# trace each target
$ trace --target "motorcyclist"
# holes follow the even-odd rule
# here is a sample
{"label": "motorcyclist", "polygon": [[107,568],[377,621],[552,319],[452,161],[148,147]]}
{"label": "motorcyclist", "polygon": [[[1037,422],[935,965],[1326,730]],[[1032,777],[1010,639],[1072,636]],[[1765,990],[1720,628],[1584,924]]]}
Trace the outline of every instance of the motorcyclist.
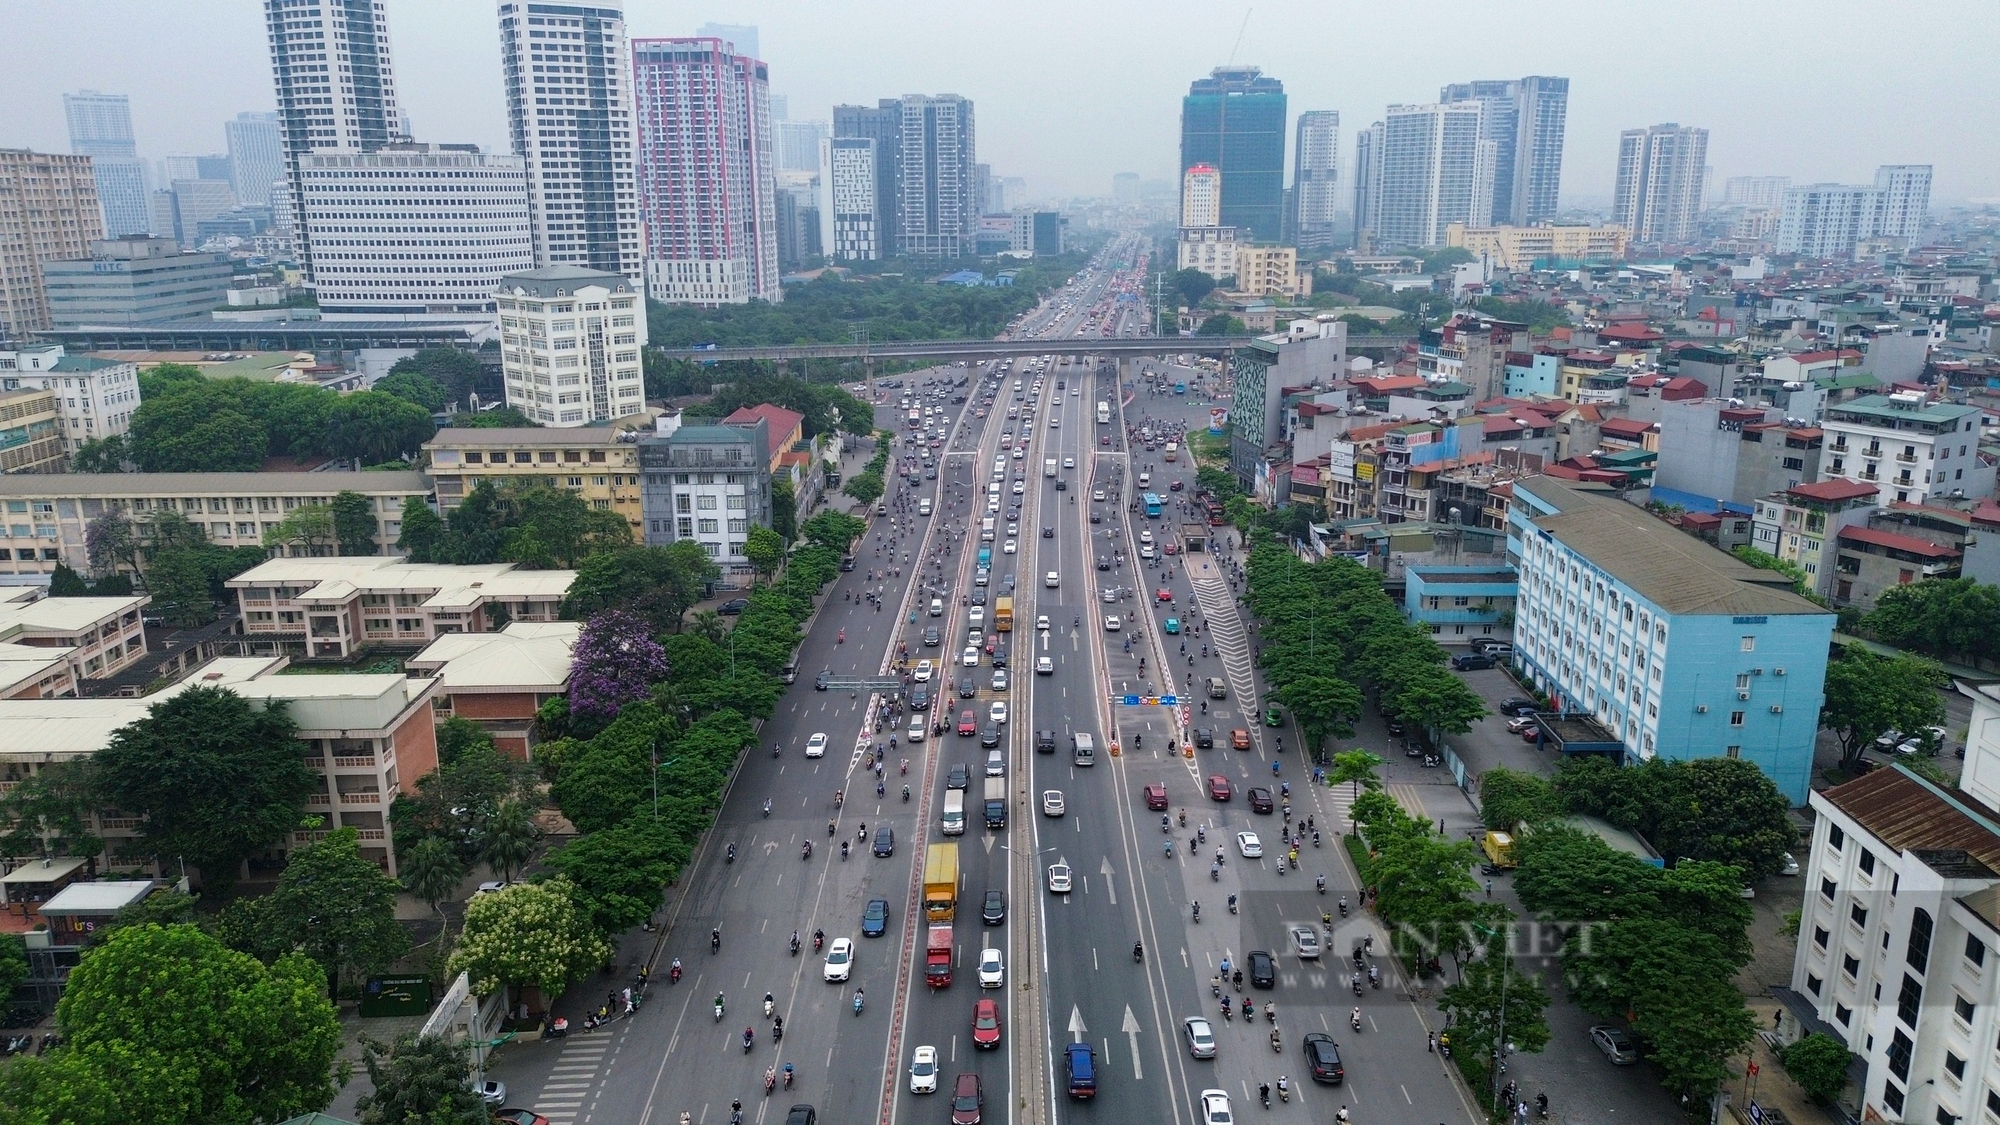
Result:
{"label": "motorcyclist", "polygon": [[1135,960],[1141,960],[1143,957],[1143,941],[1135,941],[1133,952]]}

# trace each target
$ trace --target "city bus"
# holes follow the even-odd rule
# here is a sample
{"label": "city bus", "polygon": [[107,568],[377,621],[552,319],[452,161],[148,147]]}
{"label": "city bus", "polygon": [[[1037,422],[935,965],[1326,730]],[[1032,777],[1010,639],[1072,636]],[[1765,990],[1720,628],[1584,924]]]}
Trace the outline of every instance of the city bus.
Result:
{"label": "city bus", "polygon": [[1096,419],[1099,424],[1109,424],[1111,420],[1109,401],[1101,400],[1096,403]]}
{"label": "city bus", "polygon": [[1160,518],[1162,513],[1163,499],[1158,493],[1148,492],[1143,495],[1145,513],[1148,518]]}

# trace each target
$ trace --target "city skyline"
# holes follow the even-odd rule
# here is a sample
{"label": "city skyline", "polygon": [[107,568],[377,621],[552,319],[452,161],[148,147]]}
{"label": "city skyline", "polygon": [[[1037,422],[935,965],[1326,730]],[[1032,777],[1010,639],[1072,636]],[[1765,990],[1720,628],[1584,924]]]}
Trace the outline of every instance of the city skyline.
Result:
{"label": "city skyline", "polygon": [[[1440,27],[1505,59],[1504,73],[1559,74],[1571,79],[1561,206],[1608,207],[1614,186],[1617,136],[1648,121],[1695,120],[1708,126],[1716,176],[1786,175],[1796,182],[1864,182],[1878,164],[1936,163],[1935,200],[2000,198],[2000,153],[1949,142],[1954,133],[1981,134],[2000,122],[2000,109],[1969,99],[1949,80],[1975,64],[1971,45],[2000,29],[2000,9],[1956,5],[1958,35],[1939,45],[1831,42],[1816,47],[1813,65],[1773,63],[1762,46],[1783,34],[1803,8],[1741,12],[1725,36],[1698,19],[1652,28],[1649,41],[1663,52],[1701,50],[1718,80],[1695,86],[1621,66],[1619,50],[1579,51],[1572,35],[1559,52],[1533,29],[1585,10],[1570,3],[1501,12],[1459,4],[1435,4],[1437,17],[1362,19],[1343,23],[1344,50],[1353,61],[1428,45]],[[886,6],[869,3],[835,13],[795,4],[746,2],[715,10],[632,12],[630,35],[687,35],[706,22],[756,25],[775,96],[787,94],[796,120],[826,119],[833,104],[921,90],[952,90],[980,104],[981,161],[1029,179],[1034,196],[1103,195],[1114,171],[1136,171],[1149,181],[1175,177],[1179,101],[1190,80],[1225,63],[1242,17],[1196,12],[1138,27],[1107,10],[1054,9],[1040,22],[1031,3],[1018,20],[979,14],[944,22],[892,20]],[[239,7],[201,0],[157,12],[84,2],[59,11],[19,5],[0,55],[28,94],[4,145],[59,152],[68,146],[60,94],[87,89],[129,94],[142,156],[222,151],[222,125],[239,113],[274,109],[261,19]],[[509,149],[493,4],[484,0],[387,0],[385,12],[394,33],[399,105],[419,137]],[[1358,123],[1379,120],[1385,105],[1421,103],[1474,71],[1449,51],[1427,51],[1385,80],[1381,68],[1325,65],[1314,57],[1311,38],[1285,34],[1286,26],[1317,17],[1304,3],[1255,10],[1234,58],[1284,82],[1292,110],[1331,109]],[[1010,42],[1028,48],[1029,25],[1067,27],[1082,41],[1111,43],[1101,63],[1050,86],[1004,65]],[[1755,112],[1759,104],[1843,104],[1840,120]],[[203,83],[174,83],[166,59],[202,58]],[[995,46],[990,63],[950,47],[942,37],[974,37]],[[1910,118],[1893,107],[1911,102],[1961,105],[1952,113]],[[895,25],[887,40],[864,29]],[[172,105],[147,93],[173,89]]]}

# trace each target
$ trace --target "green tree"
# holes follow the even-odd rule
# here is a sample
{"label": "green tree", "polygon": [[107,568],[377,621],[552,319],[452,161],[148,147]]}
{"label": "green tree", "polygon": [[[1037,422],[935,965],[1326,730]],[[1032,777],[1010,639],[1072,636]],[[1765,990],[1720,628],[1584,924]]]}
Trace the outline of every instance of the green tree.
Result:
{"label": "green tree", "polygon": [[768,580],[776,571],[784,556],[785,544],[783,537],[772,529],[759,526],[749,530],[743,552],[754,569]]}
{"label": "green tree", "polygon": [[430,411],[419,405],[394,395],[372,391],[363,391],[339,396],[327,411],[324,447],[332,456],[353,459],[364,465],[378,464],[400,458],[414,457],[436,430]]}
{"label": "green tree", "polygon": [[500,524],[503,528],[501,558],[535,569],[572,568],[594,553],[631,546],[631,523],[615,512],[594,508],[576,492],[537,484],[511,487],[501,494]]}
{"label": "green tree", "polygon": [[1846,1086],[1851,1055],[1846,1046],[1830,1035],[1814,1032],[1803,1037],[1786,1047],[1780,1055],[1780,1060],[1786,1071],[1812,1100],[1823,1105],[1832,1104]]}
{"label": "green tree", "polygon": [[1247,332],[1244,322],[1240,319],[1225,313],[1217,313],[1204,319],[1195,331],[1195,335],[1207,337],[1220,336],[1240,336]]}
{"label": "green tree", "polygon": [[446,534],[444,521],[422,497],[413,496],[406,498],[401,515],[401,530],[395,547],[413,562],[437,562],[439,550]]}
{"label": "green tree", "polygon": [[448,394],[444,387],[429,376],[413,370],[398,371],[392,368],[391,372],[375,383],[370,389],[379,393],[389,394],[418,405],[434,414],[442,410],[448,400]]}
{"label": "green tree", "polygon": [[1842,647],[1839,657],[1828,663],[1824,681],[1824,702],[1819,725],[1836,733],[1842,749],[1842,769],[1853,770],[1875,738],[1890,729],[1913,733],[1944,722],[1945,709],[1940,690],[1949,680],[1941,667],[1926,658],[1901,654],[1882,656],[1857,643]]}
{"label": "green tree", "polygon": [[866,529],[865,521],[845,513],[829,509],[820,512],[801,526],[800,530],[809,544],[838,552],[845,552]]}
{"label": "green tree", "polygon": [[686,610],[699,601],[721,572],[697,542],[683,540],[667,546],[648,546],[598,552],[582,560],[563,606],[564,616],[572,620],[585,619],[603,610],[622,607],[645,618],[656,632],[678,632]]}
{"label": "green tree", "polygon": [[196,924],[197,920],[196,905],[199,897],[161,887],[139,901],[127,904],[118,911],[108,924],[101,925],[91,936],[91,944],[100,944],[120,927],[151,925],[167,926]]}
{"label": "green tree", "polygon": [[686,842],[676,839],[671,827],[656,821],[636,819],[580,837],[548,857],[548,864],[575,884],[577,897],[598,932],[620,934],[647,920],[659,906],[664,887],[673,879],[690,854]]}
{"label": "green tree", "polygon": [[[160,1125],[242,1125],[278,1121],[324,1108],[334,1098],[334,1062],[343,1040],[333,1006],[325,998],[318,968],[306,956],[290,955],[267,967],[248,955],[230,950],[195,926],[144,926],[120,927],[72,971],[57,1010],[57,1024],[68,1045],[48,1058],[73,1057],[79,1061],[78,1078],[94,1072],[110,1084],[118,1121],[143,1121]],[[66,1121],[59,1104],[47,1107],[51,1120]]]}
{"label": "green tree", "polygon": [[272,847],[300,822],[307,795],[324,782],[305,766],[292,721],[281,701],[254,708],[242,697],[224,689],[197,687],[173,694],[150,707],[147,716],[117,730],[97,756],[98,789],[106,804],[142,819],[144,851],[168,867],[184,859],[199,866],[205,883],[222,889],[234,884],[243,861]]}
{"label": "green tree", "polygon": [[217,618],[210,590],[209,573],[201,548],[175,546],[156,551],[145,572],[146,587],[153,599],[153,608],[159,612],[166,623],[178,627],[190,627],[208,624]]}
{"label": "green tree", "polygon": [[854,474],[843,483],[842,492],[866,506],[874,503],[884,494],[884,482],[880,473],[869,471]]}
{"label": "green tree", "polygon": [[449,973],[467,972],[474,995],[489,996],[504,987],[536,986],[544,996],[558,996],[569,984],[590,974],[611,954],[611,947],[590,923],[589,917],[577,902],[574,886],[565,878],[559,877],[541,883],[518,884],[472,899],[467,906],[462,934],[448,962]]}
{"label": "green tree", "polygon": [[1332,675],[1308,674],[1292,680],[1273,693],[1275,699],[1291,710],[1301,726],[1309,748],[1317,755],[1326,737],[1351,737],[1353,721],[1362,711],[1362,694],[1353,684]]}
{"label": "green tree", "polygon": [[131,457],[123,434],[99,438],[87,439],[81,443],[73,456],[70,468],[71,472],[83,474],[121,473]]}
{"label": "green tree", "polygon": [[1934,578],[1885,589],[1864,621],[1865,628],[1883,642],[1939,658],[1956,658],[1972,661],[1991,657],[2000,652],[2000,588],[1969,578]]}
{"label": "green tree", "polygon": [[1510,832],[1521,823],[1535,823],[1562,811],[1553,789],[1541,775],[1505,768],[1494,768],[1480,776],[1481,824],[1490,829]]}
{"label": "green tree", "polygon": [[449,1036],[405,1032],[391,1045],[363,1038],[363,1061],[372,1089],[358,1100],[359,1125],[474,1125],[488,1120],[488,1111],[473,1085],[468,1046]]}
{"label": "green tree", "polygon": [[12,996],[13,990],[26,981],[29,971],[25,941],[19,934],[0,934],[0,995]]}
{"label": "green tree", "polygon": [[1458,981],[1446,987],[1440,995],[1440,1008],[1448,1015],[1454,1048],[1488,1066],[1502,1045],[1503,1030],[1507,1049],[1539,1054],[1551,1036],[1544,1013],[1550,999],[1539,981],[1518,971],[1504,949],[1505,935],[1488,938],[1498,945],[1465,965]]}
{"label": "green tree", "polygon": [[797,502],[794,488],[790,476],[780,476],[772,480],[772,529],[787,543],[797,537]]}
{"label": "green tree", "polygon": [[119,1125],[134,1118],[121,1116],[120,1091],[101,1066],[75,1051],[56,1051],[41,1056],[23,1055],[0,1070],[0,1120],[31,1125]]}
{"label": "green tree", "polygon": [[1792,580],[1794,592],[1807,599],[1823,606],[1830,604],[1815,590],[1813,578],[1797,564],[1777,557],[1747,545],[1740,545],[1730,552],[1740,560],[1754,567],[1782,574]]}
{"label": "green tree", "polygon": [[479,857],[504,881],[511,881],[517,872],[526,865],[533,854],[538,834],[528,807],[521,801],[508,801],[501,804],[486,824],[479,843]]}
{"label": "green tree", "polygon": [[263,534],[262,542],[265,547],[284,553],[290,548],[303,557],[314,557],[337,550],[333,511],[328,505],[308,504],[294,508]]}
{"label": "green tree", "polygon": [[1421,728],[1438,730],[1451,734],[1462,734],[1470,729],[1471,724],[1488,714],[1484,700],[1460,678],[1432,663],[1414,669],[1384,697],[1385,710]]}
{"label": "green tree", "polygon": [[145,472],[185,472],[256,471],[267,454],[269,438],[263,423],[244,408],[236,390],[219,383],[205,381],[177,386],[181,388],[161,398],[146,397],[133,412],[127,439],[131,459]]}
{"label": "green tree", "polygon": [[1183,269],[1172,275],[1168,282],[1177,293],[1182,304],[1192,307],[1197,305],[1216,288],[1215,280],[1206,273],[1197,269]]}
{"label": "green tree", "polygon": [[479,357],[471,352],[449,347],[423,349],[396,362],[388,376],[375,385],[375,390],[391,390],[383,385],[399,375],[415,375],[424,377],[441,389],[442,397],[436,407],[423,402],[430,411],[440,409],[447,403],[456,403],[461,407],[468,405],[470,395],[476,392],[486,401],[497,401],[502,397],[497,372],[489,374]]}
{"label": "green tree", "polygon": [[403,884],[408,891],[423,901],[445,921],[440,905],[455,895],[463,880],[466,868],[451,844],[439,837],[431,836],[418,841],[403,858],[401,865]]}
{"label": "green tree", "polygon": [[51,575],[51,581],[46,597],[53,598],[84,597],[90,594],[89,586],[77,572],[63,563],[58,563]]}
{"label": "green tree", "polygon": [[116,573],[119,566],[126,565],[137,571],[136,538],[132,525],[120,509],[110,509],[90,521],[85,527],[85,539],[87,558],[93,574],[99,577]]}
{"label": "green tree", "polygon": [[378,555],[376,540],[378,525],[372,498],[351,490],[342,490],[335,495],[330,506],[334,537],[338,544],[338,553],[342,555]]}
{"label": "green tree", "polygon": [[342,826],[320,840],[292,851],[276,889],[268,895],[236,900],[220,917],[218,931],[231,945],[268,961],[292,952],[304,953],[322,967],[328,997],[338,998],[343,975],[350,981],[383,971],[409,950],[409,935],[393,915],[399,883],[360,853],[357,829]]}
{"label": "green tree", "polygon": [[0,836],[0,845],[12,856],[52,858],[58,856],[95,857],[102,854],[105,842],[92,832],[93,814],[98,805],[95,758],[86,757],[46,763],[0,798],[0,823],[7,826],[5,834]]}

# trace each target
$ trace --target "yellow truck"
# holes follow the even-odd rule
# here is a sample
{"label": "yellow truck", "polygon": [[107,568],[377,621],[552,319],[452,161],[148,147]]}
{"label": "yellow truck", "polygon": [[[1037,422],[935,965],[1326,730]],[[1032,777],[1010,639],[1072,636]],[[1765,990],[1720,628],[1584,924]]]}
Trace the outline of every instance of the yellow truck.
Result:
{"label": "yellow truck", "polygon": [[927,921],[933,923],[955,921],[959,876],[959,855],[957,842],[942,842],[928,845],[924,871],[924,907]]}
{"label": "yellow truck", "polygon": [[1014,598],[1010,595],[1001,595],[995,600],[994,625],[996,632],[1008,632],[1012,630],[1014,614]]}
{"label": "yellow truck", "polygon": [[1514,853],[1514,839],[1509,833],[1498,831],[1487,831],[1482,838],[1481,847],[1489,862],[1498,867],[1507,868],[1514,868],[1517,864]]}

